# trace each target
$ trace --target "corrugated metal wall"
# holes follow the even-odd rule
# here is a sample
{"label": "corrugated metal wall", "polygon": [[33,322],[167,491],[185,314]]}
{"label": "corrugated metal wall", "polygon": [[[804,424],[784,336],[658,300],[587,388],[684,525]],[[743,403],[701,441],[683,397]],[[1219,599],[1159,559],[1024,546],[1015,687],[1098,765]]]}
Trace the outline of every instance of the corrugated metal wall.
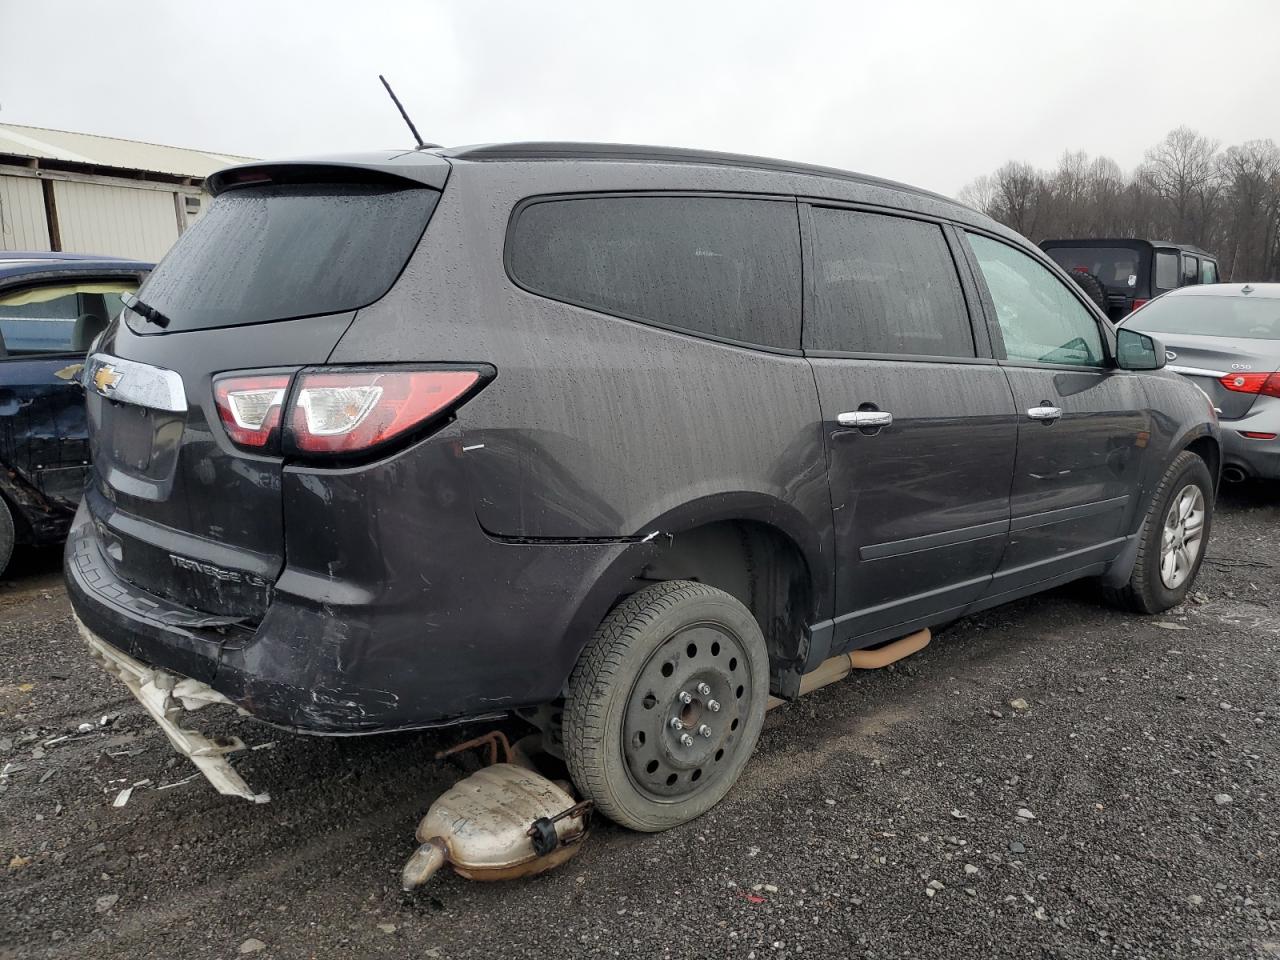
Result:
{"label": "corrugated metal wall", "polygon": [[178,218],[173,191],[54,179],[53,184],[61,244],[63,251],[102,254],[152,260],[159,260],[179,236]]}
{"label": "corrugated metal wall", "polygon": [[42,186],[39,180],[21,177],[0,176],[0,250],[12,251],[16,250],[33,251],[49,250],[50,238],[45,213]]}

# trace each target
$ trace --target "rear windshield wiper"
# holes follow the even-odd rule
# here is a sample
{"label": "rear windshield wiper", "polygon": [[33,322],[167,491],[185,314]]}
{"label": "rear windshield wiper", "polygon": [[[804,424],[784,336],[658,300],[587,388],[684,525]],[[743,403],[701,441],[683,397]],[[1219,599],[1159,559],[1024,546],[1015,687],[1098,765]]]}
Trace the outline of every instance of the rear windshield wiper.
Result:
{"label": "rear windshield wiper", "polygon": [[168,317],[154,308],[144,303],[133,294],[125,293],[121,298],[125,306],[137,313],[158,327],[165,328],[169,325],[170,321]]}

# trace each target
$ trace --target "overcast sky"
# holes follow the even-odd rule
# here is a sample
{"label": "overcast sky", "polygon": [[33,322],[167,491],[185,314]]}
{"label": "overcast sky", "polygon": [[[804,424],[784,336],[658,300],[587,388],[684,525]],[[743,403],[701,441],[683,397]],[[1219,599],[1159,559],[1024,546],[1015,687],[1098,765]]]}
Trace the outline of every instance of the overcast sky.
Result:
{"label": "overcast sky", "polygon": [[426,139],[450,145],[520,139],[573,139],[666,144],[754,153],[852,168],[953,194],[966,182],[1011,158],[1051,167],[1065,148],[1110,155],[1128,170],[1172,128],[1185,123],[1226,144],[1280,136],[1280,0],[1053,2],[724,2],[448,2],[173,0],[0,0],[0,120],[262,157],[409,145],[409,135],[376,80],[386,72]]}

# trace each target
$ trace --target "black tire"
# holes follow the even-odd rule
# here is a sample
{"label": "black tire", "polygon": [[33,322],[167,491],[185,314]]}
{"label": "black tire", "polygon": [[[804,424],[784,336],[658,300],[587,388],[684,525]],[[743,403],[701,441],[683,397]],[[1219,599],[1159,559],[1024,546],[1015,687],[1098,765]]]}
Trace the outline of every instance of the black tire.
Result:
{"label": "black tire", "polygon": [[[1205,555],[1211,531],[1213,512],[1213,482],[1207,466],[1201,458],[1188,451],[1182,451],[1175,457],[1158,486],[1143,522],[1137,556],[1129,581],[1124,587],[1103,591],[1113,603],[1143,614],[1156,614],[1167,610],[1183,601],[1194,583]],[[1188,567],[1185,577],[1172,588],[1166,582],[1161,570],[1166,522],[1170,519],[1172,504],[1191,486],[1198,487],[1203,504],[1203,520],[1193,562]]]}
{"label": "black tire", "polygon": [[666,830],[699,817],[723,798],[747,764],[763,725],[769,692],[768,652],[759,625],[745,606],[724,591],[690,581],[668,581],[645,588],[614,607],[583,651],[571,677],[564,716],[565,759],[575,785],[605,815],[622,826],[645,832]]}
{"label": "black tire", "polygon": [[16,541],[16,530],[14,521],[8,505],[4,498],[0,496],[0,576],[3,576],[11,558]]}
{"label": "black tire", "polygon": [[1101,310],[1105,314],[1109,313],[1108,299],[1105,287],[1096,276],[1087,272],[1073,270],[1069,272],[1072,279]]}

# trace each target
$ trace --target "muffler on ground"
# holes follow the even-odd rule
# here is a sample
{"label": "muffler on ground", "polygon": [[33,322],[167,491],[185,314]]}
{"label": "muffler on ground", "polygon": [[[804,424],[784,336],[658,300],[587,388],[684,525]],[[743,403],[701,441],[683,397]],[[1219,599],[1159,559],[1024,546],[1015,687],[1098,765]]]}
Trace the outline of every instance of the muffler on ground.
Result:
{"label": "muffler on ground", "polygon": [[[576,854],[588,830],[591,801],[577,802],[564,788],[531,769],[510,761],[487,766],[454,785],[434,801],[417,828],[416,838],[420,845],[402,869],[402,886],[407,892],[423,884],[447,863],[462,877],[477,880],[503,880],[535,875],[560,865]],[[478,744],[474,741],[455,748],[450,753]],[[499,733],[509,757],[513,752]],[[495,756],[497,744],[489,742]]]}

